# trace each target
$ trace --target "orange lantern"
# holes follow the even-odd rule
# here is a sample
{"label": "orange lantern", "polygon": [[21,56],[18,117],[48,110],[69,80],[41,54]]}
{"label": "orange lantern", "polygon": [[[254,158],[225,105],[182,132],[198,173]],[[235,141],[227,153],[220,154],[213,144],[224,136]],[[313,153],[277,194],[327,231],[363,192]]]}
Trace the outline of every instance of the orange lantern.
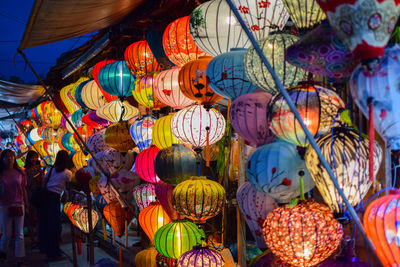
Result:
{"label": "orange lantern", "polygon": [[168,215],[164,210],[159,202],[152,202],[149,206],[143,209],[139,214],[139,223],[142,228],[152,243],[154,244],[154,236],[157,230],[163,226],[171,222],[171,220]]}
{"label": "orange lantern", "polygon": [[213,92],[209,86],[208,81],[209,80],[206,75],[206,69],[208,64],[212,59],[212,57],[205,56],[190,62],[184,65],[179,72],[178,80],[180,88],[185,96],[202,104],[207,108],[209,108],[216,102],[222,99],[223,97]]}
{"label": "orange lantern", "polygon": [[190,61],[198,59],[201,56],[206,56],[207,54],[198,48],[193,39],[190,33],[189,22],[190,16],[186,16],[178,19],[169,24],[165,30],[163,36],[163,47],[166,55],[172,62],[178,66],[182,66]]}
{"label": "orange lantern", "polygon": [[[77,132],[81,137],[85,144],[89,137],[96,133],[98,129],[90,126],[88,125],[85,125],[81,126],[76,129]],[[76,142],[79,143],[80,141],[75,132],[74,135],[73,133]]]}
{"label": "orange lantern", "polygon": [[132,220],[133,216],[132,212],[128,209],[129,210],[125,210],[118,201],[114,201],[106,205],[103,210],[103,214],[107,221],[110,225],[114,231],[117,236],[121,236],[124,234],[125,230],[125,221],[131,222],[130,221]]}
{"label": "orange lantern", "polygon": [[140,77],[151,74],[157,71],[160,71],[161,69],[148,44],[146,40],[142,40],[134,43],[128,46],[125,51],[124,57],[127,64],[132,73],[138,77]]}
{"label": "orange lantern", "polygon": [[73,155],[72,160],[77,170],[79,170],[82,168],[87,166],[87,162],[91,157],[91,155],[89,154],[85,155],[85,153],[81,150],[79,150]]}

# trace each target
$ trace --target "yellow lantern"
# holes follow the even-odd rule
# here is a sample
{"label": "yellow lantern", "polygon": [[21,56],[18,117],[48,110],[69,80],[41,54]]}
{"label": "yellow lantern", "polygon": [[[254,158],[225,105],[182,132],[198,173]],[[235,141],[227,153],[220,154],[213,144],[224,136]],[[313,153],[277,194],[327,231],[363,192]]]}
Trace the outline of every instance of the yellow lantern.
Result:
{"label": "yellow lantern", "polygon": [[182,144],[173,134],[171,128],[171,121],[175,113],[169,113],[169,114],[161,118],[156,121],[153,127],[152,134],[152,139],[154,144],[160,149],[162,149],[167,148],[172,146],[172,144]]}
{"label": "yellow lantern", "polygon": [[96,110],[96,115],[113,123],[121,121],[126,121],[138,115],[139,114],[139,110],[135,107],[131,106],[126,100],[122,101],[116,99],[102,106]]}
{"label": "yellow lantern", "polygon": [[156,265],[156,257],[158,253],[155,247],[151,247],[146,249],[145,249],[136,254],[135,259],[135,266],[140,267],[155,267]]}
{"label": "yellow lantern", "polygon": [[35,151],[42,157],[48,156],[46,151],[44,147],[44,145],[45,141],[43,140],[39,140],[35,142],[31,149]]}
{"label": "yellow lantern", "polygon": [[50,101],[45,104],[44,108],[50,121],[51,127],[55,129],[57,129],[60,127],[61,123],[62,113],[56,108],[55,104],[51,101]]}
{"label": "yellow lantern", "polygon": [[125,121],[123,121],[112,125],[107,128],[105,132],[104,137],[105,142],[108,146],[113,148],[119,151],[120,152],[127,152],[135,146],[135,144],[130,135],[130,126],[129,122]]}
{"label": "yellow lantern", "polygon": [[90,154],[86,155],[85,154],[82,150],[79,150],[73,155],[72,160],[77,170],[81,169],[82,168],[87,166],[87,162],[91,157],[91,155]]}
{"label": "yellow lantern", "polygon": [[154,81],[156,76],[160,72],[156,72],[155,74],[144,76],[136,79],[135,82],[135,86],[133,90],[132,89],[132,94],[135,99],[138,103],[147,107],[147,108],[154,109],[158,109],[167,105],[163,103],[159,100],[154,92]]}
{"label": "yellow lantern", "polygon": [[75,92],[78,85],[83,82],[90,79],[89,78],[83,77],[82,77],[76,82],[68,85],[62,88],[60,92],[60,96],[62,101],[70,114],[72,114],[77,110],[81,107],[80,106],[75,99]]}
{"label": "yellow lantern", "polygon": [[82,100],[86,106],[93,110],[96,110],[107,103],[107,102],[97,83],[93,80],[88,82],[83,86],[81,96],[82,94]]}

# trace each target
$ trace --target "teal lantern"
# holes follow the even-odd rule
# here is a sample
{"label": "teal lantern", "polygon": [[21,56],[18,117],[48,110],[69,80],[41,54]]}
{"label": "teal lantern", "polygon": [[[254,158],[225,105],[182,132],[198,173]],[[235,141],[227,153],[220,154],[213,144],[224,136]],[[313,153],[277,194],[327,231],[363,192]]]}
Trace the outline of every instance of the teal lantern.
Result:
{"label": "teal lantern", "polygon": [[75,91],[75,99],[78,104],[83,108],[88,108],[85,104],[82,99],[82,93],[83,87],[89,82],[93,80],[87,80],[82,82],[81,82],[77,87]]}
{"label": "teal lantern", "polygon": [[61,143],[63,147],[69,151],[74,152],[76,151],[71,143],[71,138],[73,138],[73,134],[71,133],[67,133],[63,135],[61,139]]}

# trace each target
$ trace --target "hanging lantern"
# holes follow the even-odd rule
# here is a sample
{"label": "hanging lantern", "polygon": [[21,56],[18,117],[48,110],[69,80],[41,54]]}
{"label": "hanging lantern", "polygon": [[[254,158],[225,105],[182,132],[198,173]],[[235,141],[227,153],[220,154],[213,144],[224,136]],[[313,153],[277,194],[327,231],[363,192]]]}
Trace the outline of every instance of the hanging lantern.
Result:
{"label": "hanging lantern", "polygon": [[102,129],[95,134],[89,137],[86,143],[86,144],[90,151],[94,154],[96,154],[100,152],[110,148],[110,147],[107,146],[104,139],[105,129]]}
{"label": "hanging lantern", "polygon": [[[289,95],[294,103],[310,133],[315,136],[321,135],[329,132],[332,127],[341,120],[338,114],[340,109],[344,109],[345,105],[338,94],[333,91],[323,87],[306,83],[306,84],[295,86],[287,89]],[[271,101],[269,105],[269,114],[270,128],[276,136],[294,144],[304,147],[308,145],[309,141],[282,94],[277,94]]]}
{"label": "hanging lantern", "polygon": [[257,148],[251,155],[247,163],[247,168],[246,173],[250,183],[258,190],[265,193],[280,203],[288,203],[294,198],[300,195],[300,177],[303,177],[304,185],[304,192],[307,192],[314,188],[315,184],[310,174],[307,169],[304,161],[301,157],[295,145],[282,140],[275,140],[274,142]]}
{"label": "hanging lantern", "polygon": [[172,144],[179,144],[181,143],[175,136],[172,132],[171,126],[171,122],[173,117],[176,113],[169,113],[169,114],[163,117],[158,119],[155,123],[153,127],[152,136],[152,140],[155,146],[156,146],[160,149],[162,149],[167,148],[172,146]]}
{"label": "hanging lantern", "polygon": [[113,201],[105,206],[103,210],[103,214],[105,218],[112,228],[117,236],[119,236],[119,237],[123,235],[125,231],[125,221],[129,222],[132,220],[133,216],[129,209],[125,210],[118,201]]}
{"label": "hanging lantern", "polygon": [[[95,153],[95,157],[102,166],[105,171],[107,171],[110,175],[115,172],[122,168],[123,169],[129,171],[131,170],[134,160],[134,156],[133,152],[129,151],[126,153],[121,153],[114,149],[109,148],[96,154]],[[88,162],[88,167],[95,173],[101,173],[96,163],[92,158]],[[95,176],[96,174],[92,175]]]}
{"label": "hanging lantern", "polygon": [[[74,125],[76,129],[83,125],[82,121],[82,117],[84,116],[82,109],[78,109],[72,114],[70,119]],[[74,132],[68,123],[65,125],[67,126],[67,130],[71,131],[69,132]]]}
{"label": "hanging lantern", "polygon": [[41,134],[44,141],[48,143],[52,143],[57,142],[60,138],[62,136],[66,133],[66,130],[62,128],[55,129],[50,127],[45,127],[47,128],[44,128]]}
{"label": "hanging lantern", "polygon": [[152,74],[155,72],[160,71],[160,67],[149,46],[147,41],[144,40],[133,43],[126,48],[124,56],[126,62],[128,66],[132,73],[138,77],[142,77],[143,76]]}
{"label": "hanging lantern", "polygon": [[160,102],[156,95],[154,93],[154,77],[159,73],[156,73],[152,75],[147,75],[136,79],[134,89],[132,90],[132,94],[136,101],[140,104],[148,108],[153,109],[159,109],[162,107],[166,106],[164,103]]}
{"label": "hanging lantern", "polygon": [[121,121],[126,121],[138,115],[139,114],[139,110],[135,107],[131,106],[127,101],[113,100],[113,101],[102,106],[98,109],[96,111],[96,115],[113,123]]}
{"label": "hanging lantern", "polygon": [[286,8],[290,15],[291,19],[295,25],[300,31],[304,31],[310,29],[315,25],[319,24],[323,20],[326,18],[325,14],[315,0],[282,0]]}
{"label": "hanging lantern", "polygon": [[92,80],[88,82],[83,86],[81,94],[82,102],[89,108],[93,110],[96,110],[107,103],[107,101],[101,90],[96,82]]}
{"label": "hanging lantern", "polygon": [[225,201],[225,188],[218,183],[207,179],[204,177],[194,177],[177,185],[173,191],[173,205],[177,212],[187,218],[195,221],[199,223],[204,223],[206,220],[215,216],[221,211]]}
{"label": "hanging lantern", "polygon": [[398,74],[400,70],[400,46],[396,45],[385,50],[385,56],[373,70],[369,71],[360,64],[354,71],[351,77],[350,83],[350,90],[354,100],[364,115],[369,118],[369,105],[372,104],[373,110],[373,119],[375,128],[385,139],[390,148],[395,150],[400,149],[400,122],[399,118],[400,112],[400,108],[397,102],[400,96],[398,84]]}
{"label": "hanging lantern", "polygon": [[[303,80],[305,78],[306,72],[302,69],[286,63],[284,57],[286,48],[290,46],[299,40],[299,38],[295,36],[283,33],[277,33],[259,41],[258,43],[268,61],[272,64],[271,66],[274,70],[285,88],[292,86]],[[254,48],[255,47],[250,47],[247,51],[245,55],[244,61],[246,73],[250,81],[258,87],[274,95],[279,92],[271,75],[266,67],[261,60]]]}
{"label": "hanging lantern", "polygon": [[233,127],[236,132],[246,140],[259,146],[270,143],[271,141],[275,139],[275,135],[271,131],[268,126],[269,123],[266,110],[273,95],[263,91],[259,91],[257,92],[243,95],[238,97],[236,100],[232,102],[229,112],[229,116]]}
{"label": "hanging lantern", "polygon": [[138,216],[139,223],[143,230],[146,234],[151,242],[154,244],[154,236],[158,229],[159,229],[163,226],[170,223],[172,221],[171,220],[167,214],[163,209],[161,205],[157,202],[152,202],[149,206],[145,208],[139,213],[139,218]]}
{"label": "hanging lantern", "polygon": [[157,199],[162,206],[163,208],[167,213],[169,217],[173,220],[183,219],[185,217],[178,215],[172,204],[172,199],[173,191],[174,187],[173,186],[163,182],[164,181],[160,181],[156,183],[155,184],[155,191]]}
{"label": "hanging lantern", "polygon": [[[113,63],[117,61],[115,60],[104,60],[97,63],[96,64],[93,68],[92,73],[93,78],[96,83],[98,87],[98,88],[104,97],[104,100],[105,98],[106,102],[110,102],[114,99],[116,99],[119,97],[110,94],[103,90],[100,85],[99,83],[99,79],[98,78],[100,70],[105,66],[111,63]],[[94,110],[96,110],[95,108]]]}
{"label": "hanging lantern", "polygon": [[112,95],[117,96],[122,100],[131,95],[132,90],[134,87],[135,77],[131,74],[125,61],[121,60],[106,65],[100,70],[98,78],[101,88],[108,93]]}
{"label": "hanging lantern", "polygon": [[163,37],[163,46],[165,53],[169,60],[173,62],[176,66],[182,66],[190,61],[198,59],[201,56],[206,56],[207,54],[198,48],[195,43],[190,33],[189,24],[190,16],[185,16],[175,20],[168,25],[164,32]]}
{"label": "hanging lantern", "polygon": [[345,81],[351,74],[357,63],[354,59],[353,55],[338,36],[328,23],[324,23],[305,35],[297,42],[287,48],[285,55],[286,60],[293,65],[304,69],[307,71],[317,75],[326,76],[335,81]]}
{"label": "hanging lantern", "polygon": [[[316,139],[318,145],[327,162],[331,166],[340,187],[351,205],[355,206],[359,204],[367,193],[373,181],[369,179],[369,170],[368,166],[369,150],[369,139],[361,136],[353,130],[345,128],[333,128],[332,133],[329,133]],[[326,204],[334,211],[339,212],[343,212],[346,208],[327,172],[322,166],[318,158],[316,153],[312,148],[308,148],[305,157],[306,164]],[[382,150],[378,143],[375,141],[374,156],[374,177],[377,175],[382,158]]]}
{"label": "hanging lantern", "polygon": [[263,192],[257,191],[253,185],[249,182],[247,182],[242,185],[238,188],[236,195],[239,207],[242,214],[246,221],[256,242],[258,248],[263,249],[267,248],[265,241],[262,234],[264,221],[269,212],[277,207],[277,203],[273,199]]}
{"label": "hanging lantern", "polygon": [[60,96],[62,100],[62,101],[70,114],[72,114],[77,110],[81,108],[79,104],[77,102],[75,98],[75,92],[77,88],[78,85],[83,82],[89,80],[89,78],[85,77],[81,77],[74,83],[68,85],[62,88],[60,92]]}
{"label": "hanging lantern", "polygon": [[130,136],[129,132],[130,126],[129,122],[125,121],[122,121],[107,127],[104,136],[105,143],[110,147],[115,149],[119,151],[120,152],[126,152],[131,149],[135,146],[135,144]]}
{"label": "hanging lantern", "polygon": [[224,266],[224,260],[221,254],[215,250],[209,249],[206,245],[205,247],[201,246],[196,246],[191,250],[186,252],[179,257],[178,263],[178,267],[195,267],[199,266],[206,267],[220,267]]}
{"label": "hanging lantern", "polygon": [[133,189],[132,193],[140,213],[143,209],[149,206],[149,204],[156,201],[155,188],[154,184],[143,184],[138,186],[137,186]]}
{"label": "hanging lantern", "polygon": [[154,164],[155,171],[158,177],[163,181],[170,184],[175,185],[188,179],[192,176],[197,175],[197,160],[195,155],[192,150],[181,144],[173,144],[171,147],[160,150],[157,154]]}
{"label": "hanging lantern", "polygon": [[157,153],[161,150],[156,147],[156,146],[153,145],[146,149],[145,149],[137,155],[135,162],[136,173],[144,180],[150,183],[155,183],[159,181],[159,179],[154,169],[154,163]]}
{"label": "hanging lantern", "polygon": [[318,264],[335,252],[339,245],[343,234],[343,229],[339,222],[334,218],[332,212],[324,205],[311,201],[303,201],[293,207],[283,206],[272,211],[268,214],[264,224],[264,237],[268,246],[274,254],[285,263],[296,266],[313,266]]}
{"label": "hanging lantern", "polygon": [[[140,183],[139,177],[134,173],[124,169],[115,171],[117,172],[112,173],[110,179],[103,175],[101,177],[98,181],[97,185],[102,195],[107,203],[110,203],[116,200],[125,207],[125,202],[130,203],[133,199],[132,191],[134,187]],[[110,185],[110,180],[114,186],[112,188]]]}
{"label": "hanging lantern", "polygon": [[188,106],[193,104],[195,101],[185,96],[181,90],[179,86],[179,71],[182,69],[179,67],[174,67],[170,69],[162,71],[155,77],[154,86],[154,92],[158,99],[165,104],[174,108],[175,109],[181,109]]}
{"label": "hanging lantern", "polygon": [[177,267],[177,260],[172,258],[166,257],[163,255],[159,253],[158,253],[156,257],[156,266],[159,267]]}
{"label": "hanging lantern", "polygon": [[156,233],[154,237],[154,242],[155,246],[159,253],[167,257],[177,259],[185,252],[190,250],[201,243],[201,239],[206,237],[204,231],[198,228],[195,224],[191,222],[186,220],[180,221],[174,221],[160,228]]}
{"label": "hanging lantern", "polygon": [[[85,233],[89,233],[89,224],[88,213],[89,213],[87,208],[81,208],[77,213],[75,217],[78,225],[79,229]],[[96,210],[92,209],[91,213],[92,221],[92,230],[95,229],[97,223],[99,219],[99,216]]]}
{"label": "hanging lantern", "polygon": [[241,47],[246,47],[250,46],[250,42],[246,34],[227,3],[223,0],[212,0],[202,4],[192,11],[190,18],[190,32],[193,39],[197,46],[208,54],[214,56],[227,52],[232,48]]}
{"label": "hanging lantern", "polygon": [[142,250],[135,255],[135,260],[134,258],[135,266],[140,267],[152,267],[156,266],[156,257],[158,253],[155,247],[152,247]]}
{"label": "hanging lantern", "polygon": [[85,155],[85,153],[81,150],[79,150],[73,155],[72,160],[77,170],[81,169],[82,168],[87,166],[87,162],[91,157],[91,155],[89,154]]}
{"label": "hanging lantern", "polygon": [[141,151],[149,147],[152,142],[152,133],[153,127],[157,119],[154,116],[150,115],[146,115],[141,118],[137,118],[132,124],[130,128],[130,133],[133,140],[137,146],[139,150],[140,151]]}
{"label": "hanging lantern", "polygon": [[63,135],[61,139],[62,146],[68,150],[68,151],[75,152],[79,150],[80,148],[78,144],[76,142],[74,137],[72,133],[67,133]]}
{"label": "hanging lantern", "polygon": [[38,142],[36,141],[42,140],[42,139],[41,135],[38,134],[38,130],[40,129],[36,128],[33,128],[30,132],[29,137],[33,140],[31,141]]}
{"label": "hanging lantern", "polygon": [[[76,131],[84,142],[85,143],[87,142],[88,138],[97,132],[97,129],[87,125],[84,125],[77,128]],[[80,142],[79,138],[75,132],[74,135],[73,133],[76,142],[78,143]]]}
{"label": "hanging lantern", "polygon": [[96,115],[96,111],[92,111],[82,117],[82,122],[88,126],[92,128],[99,129],[101,129],[109,125],[110,123],[110,122],[104,119],[103,119]]}
{"label": "hanging lantern", "polygon": [[84,86],[85,85],[92,80],[87,80],[82,82],[77,86],[74,97],[76,101],[81,107],[86,109],[88,108],[85,104],[82,99],[82,90]]}
{"label": "hanging lantern", "polygon": [[57,129],[60,127],[61,123],[62,114],[56,107],[54,103],[55,102],[50,101],[45,104],[45,110],[46,112],[52,128]]}
{"label": "hanging lantern", "polygon": [[200,105],[193,105],[178,112],[174,115],[171,121],[171,129],[173,134],[179,141],[192,146],[195,151],[201,151],[202,148],[215,143],[221,139],[225,132],[225,128],[226,124],[223,115],[214,109],[206,109]]}
{"label": "hanging lantern", "polygon": [[[360,0],[349,2],[340,2],[328,0],[326,1],[316,0],[317,2],[327,15],[330,24],[336,31],[338,35],[352,52],[357,60],[369,59],[379,57],[383,57],[385,47],[394,29],[400,13],[400,2],[392,0],[377,1],[375,0]],[[359,14],[356,16],[353,14]]]}
{"label": "hanging lantern", "polygon": [[212,59],[212,57],[201,57],[198,59],[190,62],[186,64],[180,69],[178,79],[180,88],[183,94],[187,97],[198,102],[203,105],[207,108],[209,108],[216,102],[222,99],[222,97],[212,91],[209,85],[209,78],[206,74],[206,70],[207,66]]}

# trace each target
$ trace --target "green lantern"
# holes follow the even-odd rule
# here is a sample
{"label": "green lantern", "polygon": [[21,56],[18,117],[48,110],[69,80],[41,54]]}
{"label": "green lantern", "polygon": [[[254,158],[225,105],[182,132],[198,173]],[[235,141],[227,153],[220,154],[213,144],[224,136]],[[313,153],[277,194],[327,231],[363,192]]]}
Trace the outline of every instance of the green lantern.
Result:
{"label": "green lantern", "polygon": [[200,245],[202,240],[206,238],[205,234],[203,230],[198,228],[195,224],[187,220],[181,220],[179,221],[174,221],[164,226],[157,230],[154,237],[154,243],[157,250],[164,256],[172,258],[177,259],[184,253],[192,249],[196,246]]}

